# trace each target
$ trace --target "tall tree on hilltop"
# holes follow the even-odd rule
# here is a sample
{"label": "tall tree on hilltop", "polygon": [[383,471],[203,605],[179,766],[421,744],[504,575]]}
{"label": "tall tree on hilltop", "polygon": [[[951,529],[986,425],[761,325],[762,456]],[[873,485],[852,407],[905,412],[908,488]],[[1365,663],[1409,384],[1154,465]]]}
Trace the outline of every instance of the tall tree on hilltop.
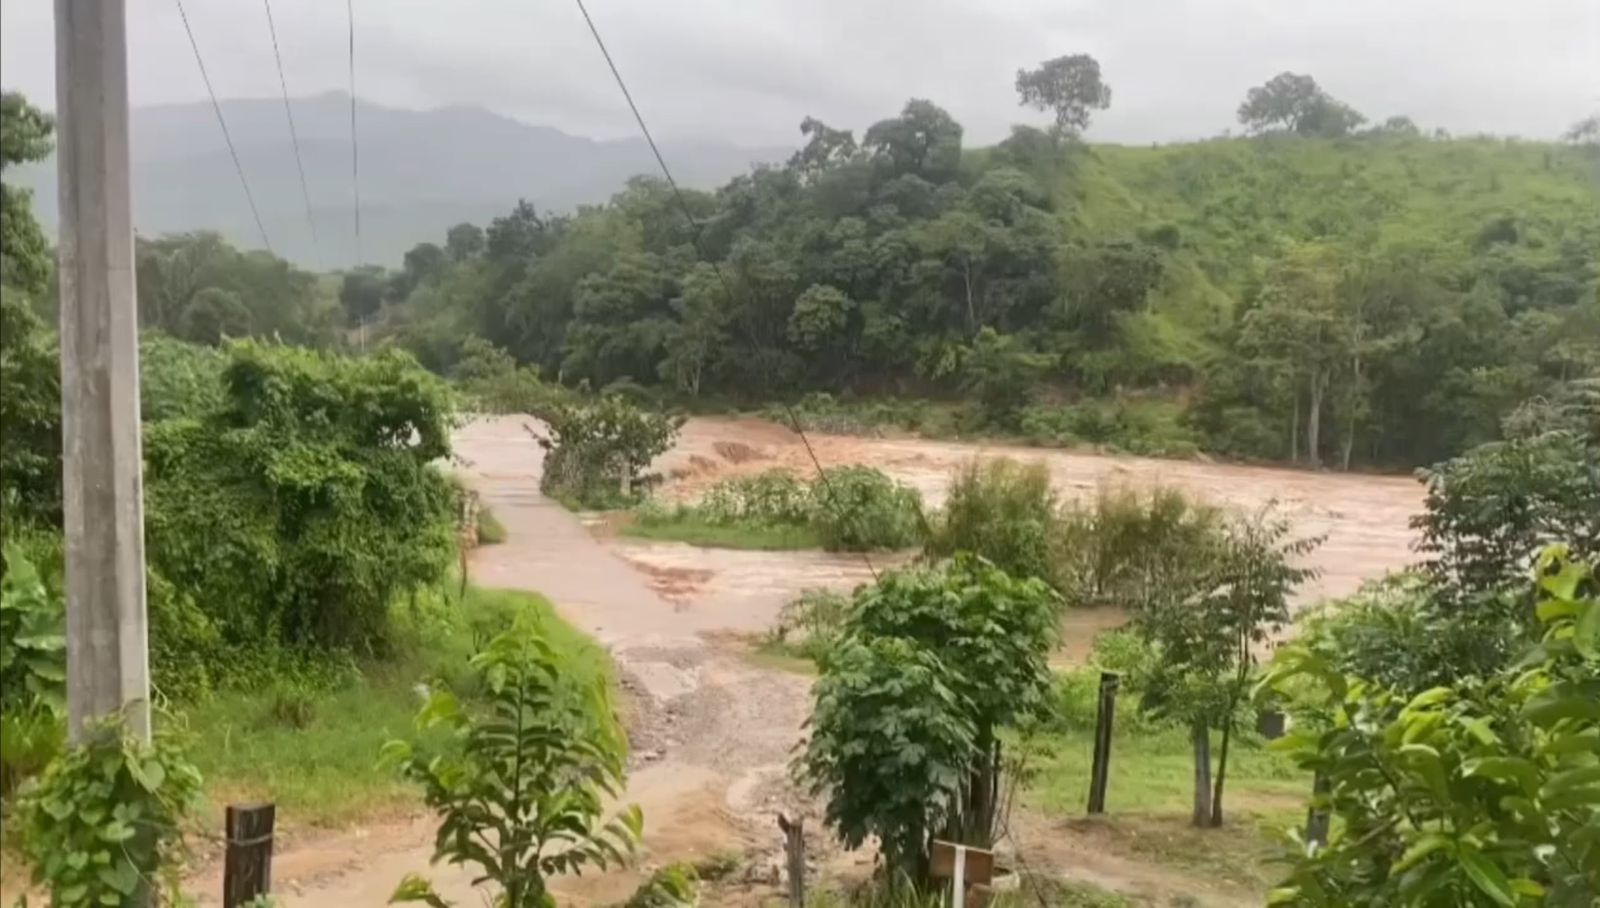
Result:
{"label": "tall tree on hilltop", "polygon": [[887,167],[892,175],[913,174],[937,185],[954,177],[960,162],[963,128],[942,108],[928,100],[912,99],[905,105],[900,116],[875,123],[865,134],[862,145]]}
{"label": "tall tree on hilltop", "polygon": [[1056,132],[1061,135],[1075,136],[1087,128],[1094,110],[1104,110],[1109,107],[1112,95],[1110,87],[1103,81],[1099,63],[1089,54],[1072,54],[1045,61],[1035,70],[1018,69],[1015,85],[1022,105],[1053,112]]}
{"label": "tall tree on hilltop", "polygon": [[1239,122],[1255,132],[1279,128],[1302,135],[1333,136],[1345,135],[1365,121],[1364,116],[1328,95],[1310,75],[1282,72],[1263,85],[1250,89],[1237,111]]}

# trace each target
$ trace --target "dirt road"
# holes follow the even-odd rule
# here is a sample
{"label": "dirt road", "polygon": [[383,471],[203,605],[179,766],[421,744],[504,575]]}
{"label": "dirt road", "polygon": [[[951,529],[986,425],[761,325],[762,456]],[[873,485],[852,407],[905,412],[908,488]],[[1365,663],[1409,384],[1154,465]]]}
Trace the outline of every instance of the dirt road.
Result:
{"label": "dirt road", "polygon": [[[647,830],[641,867],[733,851],[764,851],[779,844],[773,813],[787,796],[781,779],[809,707],[807,679],[796,674],[760,670],[701,636],[726,628],[728,606],[703,609],[668,600],[651,588],[651,579],[597,542],[576,517],[537,492],[542,451],[524,431],[521,419],[490,419],[468,424],[455,439],[465,477],[506,526],[508,542],[476,550],[471,561],[472,582],[485,586],[536,590],[548,596],[566,619],[610,648],[630,697],[632,757],[626,800],[641,805]],[[434,822],[423,816],[416,821],[363,830],[286,849],[275,858],[275,886],[285,906],[340,908],[383,904],[406,872],[425,872],[446,898],[467,905],[479,903],[468,873],[459,868],[429,867]],[[562,904],[598,904],[624,901],[642,878],[643,869],[561,881]],[[221,888],[204,880],[193,887],[201,895]],[[782,602],[782,592],[756,598]]]}

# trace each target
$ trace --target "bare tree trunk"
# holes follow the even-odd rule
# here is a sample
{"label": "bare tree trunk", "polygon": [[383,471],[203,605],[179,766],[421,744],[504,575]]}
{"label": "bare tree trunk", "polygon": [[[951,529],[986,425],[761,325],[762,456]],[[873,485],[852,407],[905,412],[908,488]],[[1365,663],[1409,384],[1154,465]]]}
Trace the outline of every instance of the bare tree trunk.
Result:
{"label": "bare tree trunk", "polygon": [[1293,414],[1291,426],[1290,462],[1295,463],[1299,462],[1300,404],[1297,389],[1293,396]]}
{"label": "bare tree trunk", "polygon": [[1194,755],[1194,801],[1192,822],[1195,827],[1205,827],[1210,824],[1211,806],[1211,783],[1209,729],[1205,721],[1195,721],[1192,728],[1192,739]]}
{"label": "bare tree trunk", "polygon": [[[1342,457],[1342,469],[1349,473],[1357,428],[1357,408],[1353,401],[1348,415],[1347,428],[1343,444]],[[1361,361],[1359,355],[1352,360],[1352,395],[1361,394]]]}
{"label": "bare tree trunk", "polygon": [[963,262],[963,274],[966,305],[969,324],[969,331],[975,336],[978,330],[974,302],[972,280],[972,270],[970,262]]}
{"label": "bare tree trunk", "polygon": [[1229,717],[1224,721],[1222,738],[1214,784],[1209,825],[1213,827],[1223,826],[1223,803],[1224,791],[1233,722],[1232,711],[1236,704],[1230,704]]}
{"label": "bare tree trunk", "polygon": [[1326,375],[1319,370],[1312,373],[1311,379],[1309,404],[1306,433],[1307,439],[1307,460],[1312,467],[1320,467],[1320,433],[1321,411],[1326,384]]}

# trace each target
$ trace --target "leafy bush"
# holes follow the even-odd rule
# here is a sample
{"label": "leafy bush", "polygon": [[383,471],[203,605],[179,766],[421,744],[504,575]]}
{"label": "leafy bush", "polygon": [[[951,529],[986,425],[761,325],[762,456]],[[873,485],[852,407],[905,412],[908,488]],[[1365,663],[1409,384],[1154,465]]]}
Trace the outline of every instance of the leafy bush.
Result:
{"label": "leafy bush", "polygon": [[[1328,792],[1313,799],[1312,809],[1329,811],[1334,819],[1326,845],[1298,853],[1289,876],[1270,898],[1271,903],[1318,906],[1379,905],[1412,908],[1440,904],[1523,906],[1587,906],[1600,888],[1600,665],[1600,605],[1592,571],[1558,547],[1541,556],[1538,570],[1544,638],[1520,662],[1484,679],[1469,678],[1407,696],[1373,680],[1345,674],[1310,648],[1296,645],[1280,649],[1264,687],[1292,696],[1299,693],[1295,728],[1283,742],[1301,766],[1328,780]],[[1311,681],[1321,696],[1304,698],[1304,681]]]}
{"label": "leafy bush", "polygon": [[191,602],[200,603],[225,642],[258,644],[262,638],[323,648],[382,646],[389,607],[400,593],[438,580],[454,561],[456,509],[452,488],[432,464],[448,454],[452,416],[449,390],[402,353],[391,350],[363,358],[347,358],[297,349],[236,342],[228,347],[223,407],[201,419],[168,421],[151,425],[145,439],[147,468],[146,527],[151,567]]}
{"label": "leafy bush", "polygon": [[[512,908],[547,908],[554,903],[546,883],[551,876],[622,862],[641,834],[642,818],[637,806],[628,807],[610,821],[601,821],[608,799],[618,798],[625,779],[624,742],[602,680],[586,685],[574,677],[533,622],[522,619],[473,657],[472,666],[489,701],[484,711],[466,710],[450,691],[435,691],[416,717],[419,731],[441,728],[448,738],[438,746],[393,741],[384,747],[383,760],[423,786],[425,803],[441,818],[433,859],[478,865],[483,880],[493,881],[500,889],[494,904]],[[436,906],[446,904],[423,878],[411,874],[400,883],[390,902],[422,902]]]}
{"label": "leafy bush", "polygon": [[551,409],[546,419],[550,435],[539,437],[539,443],[546,450],[540,490],[555,499],[581,507],[604,508],[636,502],[660,477],[644,472],[655,458],[670,448],[684,420],[680,417],[642,410],[620,396],[608,394],[592,405],[560,405]]}
{"label": "leafy bush", "polygon": [[65,711],[66,649],[63,606],[59,600],[51,596],[35,567],[17,546],[8,546],[5,551],[6,574],[0,580],[0,711],[26,710],[38,704],[54,712]]}
{"label": "leafy bush", "polygon": [[1600,449],[1589,448],[1584,437],[1567,431],[1553,431],[1534,436],[1486,444],[1422,472],[1426,488],[1425,511],[1412,520],[1422,535],[1421,550],[1428,555],[1427,569],[1436,576],[1465,591],[1487,592],[1518,585],[1540,547],[1562,539],[1581,557],[1600,557]]}
{"label": "leafy bush", "polygon": [[142,885],[161,881],[167,898],[179,897],[178,860],[183,848],[184,820],[200,798],[201,778],[175,739],[164,733],[151,744],[144,744],[126,734],[119,720],[109,719],[86,728],[85,739],[48,767],[35,785],[25,792],[20,802],[21,840],[35,883],[49,889],[52,905],[65,907],[143,904],[135,895]]}
{"label": "leafy bush", "polygon": [[477,512],[476,528],[476,538],[478,543],[484,545],[491,545],[504,543],[507,538],[507,530],[488,506],[480,506]]}
{"label": "leafy bush", "polygon": [[1200,436],[1182,422],[1182,404],[1167,401],[1116,398],[1109,400],[1087,400],[1067,406],[1029,406],[1021,412],[1020,423],[1022,434],[1037,443],[1050,444],[1090,443],[1142,456],[1180,458],[1194,457],[1200,450]]}
{"label": "leafy bush", "polygon": [[141,418],[146,423],[169,419],[201,419],[221,408],[224,401],[222,374],[228,358],[215,347],[188,343],[156,332],[145,332],[140,339],[140,380]]}
{"label": "leafy bush", "polygon": [[768,549],[821,547],[836,551],[904,548],[923,535],[923,520],[918,493],[897,484],[880,471],[862,465],[831,469],[809,484],[780,469],[723,480],[711,488],[697,505],[681,505],[671,508],[648,503],[638,511],[637,525],[629,531],[648,538],[671,538],[696,544]]}
{"label": "leafy bush", "polygon": [[[1085,732],[1094,730],[1097,720],[1101,672],[1109,671],[1119,673],[1122,702],[1139,704],[1154,668],[1157,653],[1138,634],[1127,628],[1101,633],[1095,640],[1090,663],[1082,668],[1056,673],[1046,718],[1051,730],[1062,732]],[[1169,723],[1162,717],[1144,709],[1123,709],[1117,716],[1116,731],[1120,735],[1141,733]]]}
{"label": "leafy bush", "polygon": [[812,522],[814,514],[813,492],[809,486],[786,469],[772,469],[753,476],[739,476],[721,481],[708,490],[696,509],[704,518],[712,522],[727,525],[739,523],[807,525]]}
{"label": "leafy bush", "polygon": [[[810,588],[802,591],[800,595],[783,606],[769,635],[769,644],[805,658],[820,662],[837,643],[842,632],[851,604],[851,599],[835,591],[823,588]],[[791,642],[791,638],[798,636],[798,643]]]}
{"label": "leafy bush", "polygon": [[817,528],[825,548],[831,551],[859,551],[906,548],[919,542],[924,534],[924,522],[919,495],[914,490],[896,483],[880,470],[864,466],[847,466],[826,469],[813,487]]}
{"label": "leafy bush", "polygon": [[1190,499],[1175,489],[1155,489],[1146,496],[1129,489],[1102,488],[1091,503],[1071,502],[1061,510],[1053,560],[1055,585],[1070,605],[1136,607],[1150,601],[1178,576],[1192,576],[1205,565],[1218,537],[1223,515],[1217,509]]}
{"label": "leafy bush", "polygon": [[0,532],[9,537],[9,531],[19,523],[34,522],[59,526],[61,502],[61,475],[60,368],[55,339],[28,306],[25,293],[7,286],[0,303],[0,388],[5,388],[0,398],[0,474]]}
{"label": "leafy bush", "polygon": [[933,652],[908,640],[896,638],[850,639],[830,655],[815,688],[816,704],[811,716],[811,735],[797,767],[814,795],[828,796],[826,818],[847,848],[858,848],[870,837],[877,837],[886,864],[921,880],[925,878],[930,839],[956,815],[961,785],[977,753],[971,707],[953,687],[948,668]]}
{"label": "leafy bush", "polygon": [[544,382],[536,366],[519,366],[508,352],[479,337],[469,336],[461,345],[460,356],[451,373],[461,388],[482,409],[490,413],[528,414],[546,418],[556,406],[570,402],[573,395],[561,386]]}
{"label": "leafy bush", "polygon": [[1408,696],[1467,677],[1488,677],[1508,665],[1534,640],[1529,636],[1528,604],[1521,596],[1508,593],[1478,594],[1465,603],[1427,574],[1397,574],[1367,584],[1350,596],[1323,605],[1301,616],[1299,643],[1331,662],[1341,673],[1364,678]]}
{"label": "leafy bush", "polygon": [[690,908],[698,903],[699,874],[695,866],[683,863],[673,863],[656,869],[647,880],[638,887],[621,908]]}
{"label": "leafy bush", "polygon": [[837,646],[823,655],[810,735],[795,769],[814,794],[827,797],[826,817],[847,847],[858,847],[870,834],[878,837],[888,866],[920,883],[926,879],[929,843],[934,835],[986,846],[993,841],[1002,806],[1000,731],[1036,714],[1045,701],[1050,679],[1047,658],[1055,640],[1058,601],[1042,581],[1014,579],[980,558],[964,555],[945,565],[892,571],[857,593]]}
{"label": "leafy bush", "polygon": [[952,482],[942,517],[933,522],[926,548],[930,555],[948,556],[964,550],[984,557],[1015,578],[1036,577],[1050,579],[1050,537],[1056,520],[1057,500],[1047,469],[1041,464],[1024,465],[1004,458],[990,461],[973,461],[958,470]]}

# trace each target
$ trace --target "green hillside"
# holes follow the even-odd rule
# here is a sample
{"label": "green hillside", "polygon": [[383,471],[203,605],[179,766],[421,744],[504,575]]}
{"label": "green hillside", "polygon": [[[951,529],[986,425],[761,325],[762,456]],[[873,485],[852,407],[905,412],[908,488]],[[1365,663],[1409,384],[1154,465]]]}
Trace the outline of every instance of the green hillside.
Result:
{"label": "green hillside", "polygon": [[1276,136],[1228,139],[1154,147],[1094,146],[1084,165],[1058,192],[1074,203],[1074,225],[1091,232],[1134,232],[1162,224],[1175,225],[1203,271],[1201,281],[1234,297],[1249,290],[1257,257],[1273,254],[1281,241],[1333,241],[1365,248],[1402,245],[1435,246],[1440,253],[1467,256],[1482,250],[1489,231],[1505,222],[1513,228],[1518,263],[1553,279],[1587,273],[1592,280],[1600,243],[1600,161],[1567,145],[1496,138],[1432,139],[1419,136],[1367,135],[1335,139]]}

